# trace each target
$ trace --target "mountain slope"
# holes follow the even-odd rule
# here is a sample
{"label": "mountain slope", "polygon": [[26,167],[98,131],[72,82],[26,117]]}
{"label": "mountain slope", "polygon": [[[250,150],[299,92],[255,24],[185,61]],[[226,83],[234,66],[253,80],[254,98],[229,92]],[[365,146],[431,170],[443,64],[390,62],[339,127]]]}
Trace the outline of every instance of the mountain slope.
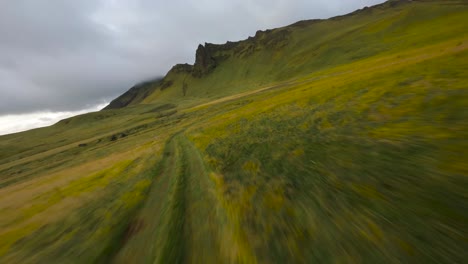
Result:
{"label": "mountain slope", "polygon": [[159,79],[154,80],[140,83],[134,86],[126,92],[117,98],[111,101],[109,105],[106,106],[103,110],[123,108],[129,106],[137,104],[141,102],[149,95],[153,92],[156,87],[158,87],[162,80]]}
{"label": "mountain slope", "polygon": [[[266,33],[258,33],[255,39],[223,46],[204,45],[197,53],[197,64],[175,66],[160,83],[138,86],[107,110],[66,119],[53,126],[0,137],[0,263],[315,263],[463,263],[468,256],[465,249],[467,213],[468,112],[464,110],[468,104],[468,31],[468,7],[465,1],[390,1],[384,4],[330,20],[301,22]],[[254,46],[249,54],[236,52]],[[284,41],[283,30],[289,31]]]}
{"label": "mountain slope", "polygon": [[454,36],[466,35],[465,22],[466,15],[462,9],[454,13],[454,5],[464,6],[467,2],[459,1],[390,1],[380,5],[356,11],[348,15],[337,17],[327,20],[318,20],[302,21],[283,28],[257,32],[255,36],[243,41],[200,45],[196,52],[194,66],[183,64],[174,66],[165,77],[163,83],[153,85],[153,92],[144,96],[142,103],[169,102],[189,106],[224,96],[267,86],[276,82],[290,80],[317,71],[379,55],[388,54],[415,47],[438,43]]}

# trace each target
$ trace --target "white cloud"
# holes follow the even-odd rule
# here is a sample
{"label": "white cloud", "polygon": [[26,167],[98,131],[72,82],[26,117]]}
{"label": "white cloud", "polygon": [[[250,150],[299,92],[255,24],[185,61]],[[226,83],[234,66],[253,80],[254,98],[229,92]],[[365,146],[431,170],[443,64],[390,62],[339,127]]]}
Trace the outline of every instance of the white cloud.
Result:
{"label": "white cloud", "polygon": [[103,103],[83,110],[75,111],[52,112],[48,111],[39,112],[23,114],[16,114],[0,116],[0,135],[4,135],[28,130],[30,129],[48,126],[52,125],[61,120],[67,118],[85,113],[98,111],[107,105],[109,103]]}

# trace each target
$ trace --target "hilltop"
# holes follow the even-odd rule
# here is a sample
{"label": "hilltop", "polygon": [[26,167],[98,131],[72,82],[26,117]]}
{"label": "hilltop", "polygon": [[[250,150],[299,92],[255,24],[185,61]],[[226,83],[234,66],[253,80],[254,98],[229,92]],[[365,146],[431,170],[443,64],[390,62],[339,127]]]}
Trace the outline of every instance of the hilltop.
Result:
{"label": "hilltop", "polygon": [[257,263],[463,263],[468,257],[465,249],[467,213],[468,112],[463,110],[467,106],[468,52],[468,6],[466,1],[406,1],[400,0],[358,10],[350,14],[328,19],[300,21],[285,27],[258,32],[246,40],[216,44],[205,43],[196,49],[194,65],[179,64],[172,67],[164,77],[137,84],[101,111],[65,119],[52,126],[0,137],[0,263]]}

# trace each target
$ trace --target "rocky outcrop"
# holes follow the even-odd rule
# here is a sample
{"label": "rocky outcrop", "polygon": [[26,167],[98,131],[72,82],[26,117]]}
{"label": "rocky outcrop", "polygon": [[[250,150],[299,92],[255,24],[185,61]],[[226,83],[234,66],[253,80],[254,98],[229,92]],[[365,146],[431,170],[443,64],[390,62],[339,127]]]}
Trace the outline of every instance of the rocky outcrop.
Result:
{"label": "rocky outcrop", "polygon": [[[150,94],[158,89],[163,90],[168,89],[173,87],[178,74],[183,74],[190,75],[196,78],[201,78],[209,74],[215,69],[224,61],[231,57],[245,58],[261,50],[273,50],[281,48],[288,44],[291,33],[291,31],[287,26],[286,28],[277,29],[273,30],[257,31],[254,36],[242,41],[234,42],[229,41],[224,44],[215,44],[207,43],[199,45],[196,51],[194,65],[186,64],[178,64],[172,67],[165,77],[156,81],[147,82],[136,85],[119,97],[114,100],[107,106],[103,109],[111,109],[122,108],[132,104],[136,104],[140,102]],[[187,93],[187,85],[182,85],[183,96]]]}
{"label": "rocky outcrop", "polygon": [[207,47],[204,46],[200,44],[197,49],[196,52],[196,56],[195,63],[193,69],[192,75],[199,78],[211,72],[217,66],[217,62],[213,56],[212,50],[205,44]]}
{"label": "rocky outcrop", "polygon": [[257,31],[255,37],[255,38],[260,46],[267,49],[277,49],[282,47],[288,44],[289,39],[291,32],[289,29],[282,29],[280,30],[275,30]]}
{"label": "rocky outcrop", "polygon": [[257,31],[254,37],[250,37],[246,40],[235,42],[227,42],[224,44],[217,44],[205,43],[205,45],[199,45],[196,51],[195,63],[193,67],[192,75],[195,77],[200,78],[210,73],[223,61],[232,56],[243,57],[247,56],[261,49],[275,49],[283,47],[287,44],[291,33],[289,29],[279,29],[275,30]]}
{"label": "rocky outcrop", "polygon": [[173,73],[179,74],[180,73],[191,73],[193,71],[193,67],[195,66],[186,63],[184,64],[177,64],[171,68],[171,69],[168,74],[172,72]]}

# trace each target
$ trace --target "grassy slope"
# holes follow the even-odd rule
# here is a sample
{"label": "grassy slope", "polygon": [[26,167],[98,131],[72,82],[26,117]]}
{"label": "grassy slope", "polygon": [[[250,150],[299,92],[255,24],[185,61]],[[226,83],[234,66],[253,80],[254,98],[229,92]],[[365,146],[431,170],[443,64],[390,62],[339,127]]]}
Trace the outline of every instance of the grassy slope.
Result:
{"label": "grassy slope", "polygon": [[[222,262],[267,263],[303,262],[394,262],[461,263],[468,257],[465,252],[467,212],[467,112],[462,110],[468,103],[466,82],[468,62],[467,6],[432,3],[414,3],[385,11],[379,10],[295,29],[293,41],[275,57],[267,49],[243,60],[230,60],[204,79],[189,80],[189,95],[184,98],[172,87],[150,97],[147,104],[85,115],[67,120],[51,127],[0,137],[0,263],[82,263],[115,261],[119,263],[182,262],[218,263]],[[249,90],[254,90],[242,96],[233,96],[201,106],[191,107],[221,97]],[[178,108],[161,104],[166,100],[176,103]],[[248,69],[254,78],[241,78]],[[275,88],[254,91],[264,85]]]}
{"label": "grassy slope", "polygon": [[[437,5],[430,5],[422,3],[401,4],[389,9],[389,3],[376,7],[367,9],[354,14],[323,21],[310,22],[276,29],[262,37],[255,38],[255,51],[250,54],[237,51],[247,48],[253,44],[248,41],[244,41],[239,44],[240,48],[234,49],[227,52],[230,57],[224,61],[210,74],[201,78],[196,78],[188,74],[170,74],[166,79],[175,82],[171,87],[163,90],[158,90],[144,100],[145,103],[160,102],[174,102],[180,105],[192,105],[229,95],[274,84],[279,81],[284,81],[304,75],[314,71],[330,68],[366,58],[379,54],[390,54],[410,48],[438,43],[454,36],[466,34],[466,30],[463,21],[466,15],[463,9],[455,11],[452,5],[447,4]],[[284,29],[290,30],[291,34],[288,41],[280,42],[279,47],[273,44],[267,45],[259,44],[264,38]],[[188,90],[186,96],[183,96],[182,85],[185,80]]]}

